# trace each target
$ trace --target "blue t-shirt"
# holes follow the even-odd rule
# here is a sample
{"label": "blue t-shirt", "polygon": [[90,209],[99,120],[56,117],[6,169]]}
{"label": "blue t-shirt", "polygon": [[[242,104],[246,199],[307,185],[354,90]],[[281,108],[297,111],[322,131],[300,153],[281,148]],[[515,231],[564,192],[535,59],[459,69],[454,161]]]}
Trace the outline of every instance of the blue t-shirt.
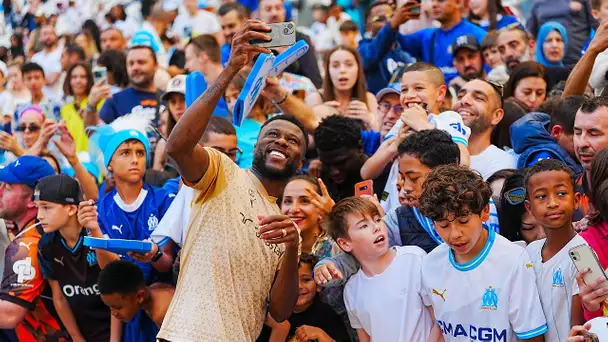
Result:
{"label": "blue t-shirt", "polygon": [[177,176],[179,177],[172,178],[166,181],[162,188],[172,194],[176,195],[179,190],[179,186],[181,178],[181,177]]}
{"label": "blue t-shirt", "polygon": [[[111,191],[101,199],[98,205],[98,212],[99,222],[102,233],[110,238],[116,239],[147,240],[162,218],[176,195],[165,189],[154,187],[145,183],[143,188],[135,202],[129,205],[125,204],[118,194],[116,188]],[[121,258],[135,263],[141,268],[144,275],[144,279],[148,282],[152,280],[154,270],[151,263],[139,263],[125,255]]]}
{"label": "blue t-shirt", "polygon": [[155,93],[145,92],[137,90],[132,87],[129,87],[115,94],[106,100],[99,112],[101,120],[108,124],[120,117],[132,113],[140,113],[147,116],[154,117],[152,124],[156,127],[158,119],[156,114],[158,103],[159,94]]}
{"label": "blue t-shirt", "polygon": [[362,130],[361,133],[362,140],[364,149],[364,153],[369,156],[372,156],[378,149],[381,143],[381,137],[380,132],[372,131],[374,130],[366,131]]}
{"label": "blue t-shirt", "polygon": [[237,135],[237,145],[243,152],[237,160],[237,163],[240,168],[248,169],[252,167],[253,157],[253,151],[263,124],[246,117],[240,127],[236,126],[235,127]]}
{"label": "blue t-shirt", "polygon": [[223,67],[225,67],[229,59],[231,50],[231,45],[227,43],[225,43],[221,48],[221,62]]}
{"label": "blue t-shirt", "polygon": [[445,76],[446,84],[459,75],[453,64],[453,55],[451,49],[451,45],[459,36],[466,35],[474,35],[480,43],[486,35],[485,30],[463,18],[462,21],[450,29],[446,31],[439,28],[427,28],[408,35],[398,35],[397,39],[402,49],[409,53],[420,61],[434,64],[441,69]]}
{"label": "blue t-shirt", "polygon": [[[509,15],[503,15],[497,14],[498,18],[497,22],[496,29],[499,30],[510,25],[515,23],[519,23],[519,22],[516,17]],[[489,26],[490,24],[488,20],[483,20],[478,23],[480,27],[487,31],[489,30]],[[524,27],[520,22],[520,26]],[[481,44],[481,41],[478,42]]]}

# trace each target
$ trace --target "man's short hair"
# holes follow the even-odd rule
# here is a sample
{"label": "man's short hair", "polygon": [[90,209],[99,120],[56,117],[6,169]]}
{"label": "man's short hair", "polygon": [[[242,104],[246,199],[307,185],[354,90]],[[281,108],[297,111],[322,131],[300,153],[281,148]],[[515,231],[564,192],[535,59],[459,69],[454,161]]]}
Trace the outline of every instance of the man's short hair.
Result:
{"label": "man's short hair", "polygon": [[38,64],[34,62],[28,62],[23,65],[21,69],[22,73],[24,76],[28,73],[37,71],[41,72],[44,77],[44,69]]}
{"label": "man's short hair", "polygon": [[65,53],[69,55],[77,55],[79,61],[83,61],[87,58],[86,57],[84,50],[77,44],[73,43],[72,44],[68,44],[64,49]]}
{"label": "man's short hair", "polygon": [[380,0],[373,2],[369,7],[365,13],[365,17],[366,23],[369,19],[369,17],[371,14],[372,9],[378,6],[385,5],[391,6],[392,7],[390,3],[386,0]]}
{"label": "man's short hair", "polygon": [[190,40],[188,44],[194,46],[197,50],[197,51],[205,53],[209,58],[209,59],[215,63],[221,63],[221,50],[219,45],[216,39],[211,35],[200,35],[195,38]]}
{"label": "man's short hair", "polygon": [[131,294],[136,292],[141,288],[145,287],[145,283],[142,271],[138,266],[131,262],[122,260],[118,260],[113,262],[112,262],[102,269],[98,277],[97,283],[99,291],[102,295],[108,295],[116,293],[123,294]]}
{"label": "man's short hair", "polygon": [[209,120],[207,127],[202,137],[201,141],[207,141],[208,139],[209,133],[213,133],[225,135],[236,135],[236,131],[234,127],[227,119],[220,117],[216,116],[212,116]]}
{"label": "man's short hair", "polygon": [[583,103],[580,108],[579,110],[583,113],[585,113],[589,114],[594,112],[600,108],[601,107],[608,107],[608,96],[599,96],[597,97],[587,98]]}
{"label": "man's short hair", "polygon": [[316,148],[321,151],[332,151],[341,148],[353,149],[354,148],[360,148],[362,143],[361,129],[362,129],[361,123],[354,119],[335,114],[322,120],[314,133],[314,140]]}
{"label": "man's short hair", "polygon": [[222,4],[218,10],[218,14],[221,16],[225,16],[227,14],[232,11],[236,11],[238,16],[240,19],[244,19],[249,18],[250,14],[248,9],[238,2],[230,2],[228,3]]}
{"label": "man's short hair", "polygon": [[551,117],[550,125],[549,130],[550,130],[556,125],[560,125],[562,128],[565,134],[571,135],[574,134],[574,125],[576,113],[585,101],[585,97],[580,95],[572,95],[574,96],[569,96],[564,99],[560,99],[552,113],[548,113]]}
{"label": "man's short hair", "polygon": [[303,252],[300,256],[299,261],[299,267],[300,267],[305,264],[311,266],[311,269],[314,269],[314,267],[319,261],[318,257],[312,254],[304,253]]}
{"label": "man's short hair", "polygon": [[471,213],[480,215],[489,202],[492,192],[490,187],[477,172],[470,170],[469,168],[457,165],[444,165],[436,168],[431,171],[424,182],[422,194],[420,198],[420,212],[425,216],[435,221],[440,221],[445,219],[452,215],[459,217],[465,216]]}
{"label": "man's short hair", "polygon": [[283,115],[278,115],[271,118],[266,121],[262,126],[260,130],[260,132],[268,125],[273,122],[275,121],[282,120],[287,121],[297,126],[303,135],[305,147],[305,152],[308,148],[308,134],[306,129],[302,122],[295,117],[294,116],[282,114]]}
{"label": "man's short hair", "polygon": [[526,198],[529,198],[528,189],[529,182],[532,177],[537,174],[542,172],[555,171],[562,171],[568,174],[571,182],[572,187],[574,188],[576,181],[574,172],[564,163],[562,161],[555,159],[546,159],[538,162],[529,168],[524,178],[524,185],[526,189]]}
{"label": "man's short hair", "polygon": [[149,51],[153,60],[154,64],[158,64],[157,57],[155,52],[153,48],[147,45],[134,45],[127,50],[126,56],[128,56],[129,52],[135,50],[139,50],[144,49]]}
{"label": "man's short hair", "polygon": [[101,35],[102,34],[109,31],[114,31],[118,32],[124,39],[124,36],[121,30],[115,27],[109,27],[101,31]]}
{"label": "man's short hair", "polygon": [[405,68],[403,74],[410,72],[422,72],[426,73],[434,84],[438,87],[445,84],[445,77],[441,69],[434,65],[430,63],[422,62],[417,62],[412,64]]}
{"label": "man's short hair", "polygon": [[434,168],[441,165],[455,164],[459,164],[460,160],[460,150],[449,134],[441,130],[435,129],[430,130],[424,130],[414,133],[406,138],[399,144],[398,149],[399,155],[408,154],[416,157],[423,164],[430,168]]}
{"label": "man's short hair", "polygon": [[348,197],[338,202],[333,208],[329,216],[328,234],[336,241],[339,238],[348,238],[348,232],[349,228],[347,222],[347,215],[357,213],[363,215],[377,216],[379,213],[376,205],[369,200],[359,197]]}
{"label": "man's short hair", "polygon": [[601,8],[602,2],[606,0],[591,0],[591,8],[597,10],[598,12]]}
{"label": "man's short hair", "polygon": [[354,21],[350,20],[346,20],[340,25],[339,30],[341,32],[358,32],[359,30],[358,26],[357,25]]}
{"label": "man's short hair", "polygon": [[522,37],[523,38],[525,43],[528,44],[530,39],[529,35],[528,37],[528,32],[520,25],[515,25],[513,26],[508,26],[503,28],[499,30],[498,36],[504,32],[515,31],[519,32]]}

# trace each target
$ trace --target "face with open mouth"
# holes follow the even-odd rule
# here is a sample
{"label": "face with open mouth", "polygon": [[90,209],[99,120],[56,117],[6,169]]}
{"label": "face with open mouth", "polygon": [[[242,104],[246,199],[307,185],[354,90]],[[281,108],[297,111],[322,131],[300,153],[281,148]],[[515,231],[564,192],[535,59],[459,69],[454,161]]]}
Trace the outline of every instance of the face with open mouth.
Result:
{"label": "face with open mouth", "polygon": [[558,63],[563,59],[565,50],[565,45],[564,40],[560,33],[556,30],[552,30],[547,36],[544,41],[542,46],[544,55],[547,60],[552,63]]}
{"label": "face with open mouth", "polygon": [[387,229],[379,215],[363,214],[359,212],[354,212],[346,215],[346,223],[348,227],[348,239],[339,238],[338,242],[343,249],[348,252],[352,252],[356,256],[358,260],[367,259],[374,259],[384,254],[389,249]]}
{"label": "face with open mouth", "polygon": [[572,221],[572,216],[574,211],[578,206],[580,195],[575,193],[573,181],[568,172],[564,170],[552,170],[550,171],[542,171],[532,175],[528,180],[527,191],[529,199],[525,203],[526,208],[545,229],[558,229]]}
{"label": "face with open mouth", "polygon": [[479,215],[472,213],[456,217],[452,214],[448,215],[447,218],[439,221],[434,221],[435,228],[437,232],[443,240],[452,250],[456,257],[457,261],[461,263],[472,260],[481,250],[485,243],[481,236],[487,236],[487,232],[482,225],[489,217],[489,205]]}
{"label": "face with open mouth", "polygon": [[329,59],[329,76],[336,91],[350,91],[354,88],[358,78],[359,68],[356,57],[349,50],[339,49],[332,53]]}
{"label": "face with open mouth", "polygon": [[408,108],[416,104],[421,105],[431,113],[439,112],[438,103],[444,100],[445,96],[445,86],[438,86],[433,80],[430,71],[411,71],[403,74],[401,81],[401,95],[400,100],[403,108]]}
{"label": "face with open mouth", "polygon": [[478,134],[484,132],[492,127],[491,114],[495,109],[500,107],[491,85],[486,82],[479,80],[473,80],[466,83],[457,94],[457,100],[451,108],[460,115],[465,125],[470,128],[472,134]]}
{"label": "face with open mouth", "polygon": [[293,222],[297,224],[303,234],[304,233],[318,225],[321,217],[319,211],[312,203],[313,200],[308,191],[317,192],[315,185],[304,179],[296,179],[289,182],[284,189],[281,204],[281,209],[284,214],[289,216]]}

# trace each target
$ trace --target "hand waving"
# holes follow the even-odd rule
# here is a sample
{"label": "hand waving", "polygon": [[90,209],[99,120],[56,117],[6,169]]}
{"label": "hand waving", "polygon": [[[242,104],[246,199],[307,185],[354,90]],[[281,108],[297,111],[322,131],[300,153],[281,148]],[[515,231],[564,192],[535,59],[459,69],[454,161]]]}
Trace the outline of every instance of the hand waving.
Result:
{"label": "hand waving", "polygon": [[315,207],[319,209],[324,217],[327,217],[333,208],[335,202],[330,196],[328,192],[327,188],[321,179],[322,178],[318,178],[319,185],[321,189],[322,195],[320,195],[315,191],[310,190],[312,189],[306,188],[307,193],[312,197],[312,203]]}

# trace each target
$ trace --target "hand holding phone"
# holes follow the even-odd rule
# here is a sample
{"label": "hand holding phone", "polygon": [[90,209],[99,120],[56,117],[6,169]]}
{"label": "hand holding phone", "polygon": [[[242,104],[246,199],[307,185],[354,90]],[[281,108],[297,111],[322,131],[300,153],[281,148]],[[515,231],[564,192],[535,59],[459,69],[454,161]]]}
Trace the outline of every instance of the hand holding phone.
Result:
{"label": "hand holding phone", "polygon": [[94,68],[93,69],[93,73],[94,83],[98,83],[99,81],[104,80],[104,84],[107,84],[107,68],[105,67],[96,67]]}
{"label": "hand holding phone", "polygon": [[587,269],[590,269],[583,277],[585,284],[589,285],[600,279],[604,279],[603,285],[608,285],[608,278],[595,253],[589,245],[585,244],[571,248],[569,251],[569,255],[572,261],[579,272],[582,272]]}
{"label": "hand holding phone", "polygon": [[294,22],[281,22],[283,23],[271,24],[267,25],[271,27],[271,32],[264,32],[273,39],[270,41],[264,41],[260,39],[254,39],[250,40],[250,44],[260,47],[266,48],[270,48],[283,46],[287,46],[295,44],[295,39],[296,27]]}
{"label": "hand holding phone", "polygon": [[355,186],[355,196],[360,197],[363,195],[373,196],[374,192],[373,185],[373,181],[371,180],[368,180],[357,183]]}

